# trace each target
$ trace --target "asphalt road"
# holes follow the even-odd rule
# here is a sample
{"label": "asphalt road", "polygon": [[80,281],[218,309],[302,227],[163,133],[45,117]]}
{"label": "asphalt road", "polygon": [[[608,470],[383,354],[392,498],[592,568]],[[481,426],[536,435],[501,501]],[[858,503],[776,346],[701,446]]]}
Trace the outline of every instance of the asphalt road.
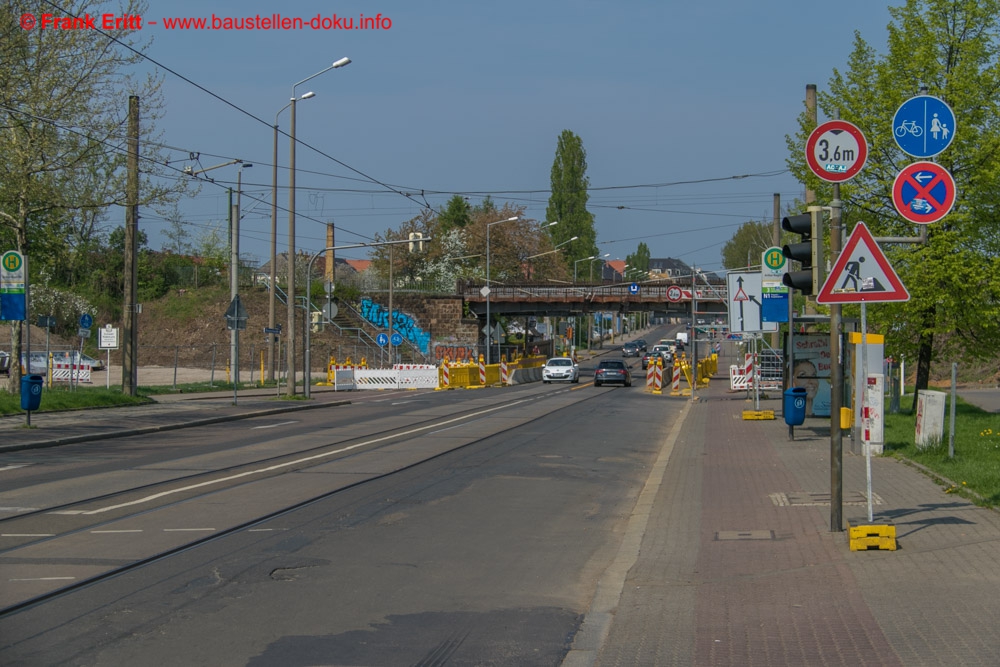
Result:
{"label": "asphalt road", "polygon": [[[586,364],[582,385],[540,385],[458,392],[405,392],[389,395],[370,394],[355,404],[150,435],[17,453],[26,466],[7,471],[0,502],[61,505],[63,514],[39,513],[24,517],[23,530],[51,531],[52,538],[3,542],[0,569],[18,568],[22,579],[74,576],[152,558],[141,566],[0,618],[0,661],[5,665],[66,664],[261,665],[560,664],[594,595],[599,578],[617,553],[627,520],[668,430],[684,404],[645,394],[641,380],[631,389],[590,387]],[[56,588],[62,584],[34,582],[30,586]],[[177,550],[157,560],[156,552]]]}

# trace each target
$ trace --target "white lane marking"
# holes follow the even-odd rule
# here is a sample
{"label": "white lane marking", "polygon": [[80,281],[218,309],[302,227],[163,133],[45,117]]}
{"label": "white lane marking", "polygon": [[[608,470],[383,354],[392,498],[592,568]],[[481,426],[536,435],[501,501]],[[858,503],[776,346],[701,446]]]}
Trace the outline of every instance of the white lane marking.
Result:
{"label": "white lane marking", "polygon": [[31,464],[12,464],[0,468],[0,472],[19,468],[26,467]]}
{"label": "white lane marking", "polygon": [[18,507],[0,507],[0,512],[4,512],[21,513],[38,511],[38,508]]}
{"label": "white lane marking", "polygon": [[95,530],[89,531],[93,534],[108,534],[131,533],[139,533],[144,532],[140,529],[122,530]]}
{"label": "white lane marking", "polygon": [[50,537],[55,535],[53,534],[13,534],[1,533],[0,537]]}
{"label": "white lane marking", "polygon": [[47,514],[60,515],[78,515],[86,512],[83,510],[64,510],[60,511],[56,511],[50,512]]}
{"label": "white lane marking", "polygon": [[7,581],[14,582],[21,582],[44,581],[51,581],[74,580],[77,578],[75,577],[67,576],[65,577],[51,577],[29,578],[22,578],[10,579]]}
{"label": "white lane marking", "polygon": [[419,433],[443,425],[464,421],[500,410],[512,408],[522,403],[530,402],[528,398],[508,404],[485,409],[479,412],[445,421],[440,424],[427,425],[397,434],[388,435],[327,452],[228,476],[158,493],[131,501],[88,511],[79,511],[74,513],[89,515],[102,513],[126,507],[147,503],[160,498],[196,489],[219,484],[251,476],[263,474],[322,459],[384,441]]}
{"label": "white lane marking", "polygon": [[213,528],[164,528],[162,532],[213,532],[217,529]]}
{"label": "white lane marking", "polygon": [[276,529],[248,529],[248,532],[272,532]]}
{"label": "white lane marking", "polygon": [[292,424],[299,423],[298,421],[288,421],[284,422],[270,425],[254,426],[251,430],[263,429],[274,428],[280,426],[288,425]]}

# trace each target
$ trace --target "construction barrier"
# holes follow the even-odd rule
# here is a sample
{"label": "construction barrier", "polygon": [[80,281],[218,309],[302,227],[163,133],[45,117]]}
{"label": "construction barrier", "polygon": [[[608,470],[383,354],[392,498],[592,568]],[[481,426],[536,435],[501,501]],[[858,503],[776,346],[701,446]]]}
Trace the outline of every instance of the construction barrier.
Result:
{"label": "construction barrier", "polygon": [[480,385],[485,386],[487,381],[486,371],[486,367],[483,355],[480,355],[478,365],[479,367]]}
{"label": "construction barrier", "polygon": [[663,368],[662,363],[662,359],[657,358],[654,368],[654,384],[653,393],[658,395],[662,393],[662,387],[663,381],[662,372]]}
{"label": "construction barrier", "polygon": [[646,390],[652,392],[654,388],[655,384],[655,364],[648,364],[646,371]]}
{"label": "construction barrier", "polygon": [[502,385],[505,386],[509,385],[508,369],[506,356],[505,355],[501,357],[500,368],[500,380]]}
{"label": "construction barrier", "polygon": [[[348,390],[352,390],[356,389],[355,377],[354,374],[355,368],[350,366],[337,366],[331,368],[328,374],[328,383],[333,385],[336,391]],[[329,377],[332,373],[332,378]]]}
{"label": "construction barrier", "polygon": [[407,365],[395,367],[391,369],[373,369],[357,367],[353,369],[354,388],[360,390],[387,389],[435,389],[439,386],[438,367],[431,365]]}
{"label": "construction barrier", "polygon": [[450,389],[450,370],[449,363],[446,357],[442,364],[441,369],[441,375],[440,379],[439,388],[444,389]]}
{"label": "construction barrier", "polygon": [[70,382],[80,383],[79,382],[91,383],[91,366],[85,365],[53,362],[51,366],[51,381]]}
{"label": "construction barrier", "polygon": [[671,396],[678,396],[681,394],[680,389],[680,369],[679,365],[675,364],[672,369],[672,373]]}

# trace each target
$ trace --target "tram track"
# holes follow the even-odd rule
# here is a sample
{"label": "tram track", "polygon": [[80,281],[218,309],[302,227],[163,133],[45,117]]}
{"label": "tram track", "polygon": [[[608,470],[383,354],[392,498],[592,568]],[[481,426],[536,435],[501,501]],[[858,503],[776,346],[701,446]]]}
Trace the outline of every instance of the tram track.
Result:
{"label": "tram track", "polygon": [[[389,477],[522,425],[561,408],[601,394],[547,388],[542,392],[528,392],[502,399],[486,407],[479,405],[462,408],[450,414],[429,416],[402,427],[379,430],[364,435],[226,467],[97,496],[0,520],[0,533],[26,535],[22,543],[0,550],[0,573],[11,564],[34,569],[35,581],[49,580],[41,593],[2,602],[0,618],[202,545],[251,528],[353,488]],[[114,548],[124,537],[130,540],[129,562],[105,567],[101,572],[66,579],[50,575],[60,567],[51,554],[82,554],[81,561],[116,561]],[[179,516],[221,518],[219,525],[166,528]],[[275,503],[240,510],[240,505],[252,505],[268,494],[274,494]],[[521,418],[511,419],[507,411],[520,407]],[[565,404],[553,406],[551,400],[562,396]],[[134,548],[137,543],[149,544],[145,550]],[[329,478],[341,482],[330,488]],[[323,484],[307,481],[311,478],[323,480]],[[484,421],[476,428],[464,428]],[[220,514],[219,507],[231,508]]]}

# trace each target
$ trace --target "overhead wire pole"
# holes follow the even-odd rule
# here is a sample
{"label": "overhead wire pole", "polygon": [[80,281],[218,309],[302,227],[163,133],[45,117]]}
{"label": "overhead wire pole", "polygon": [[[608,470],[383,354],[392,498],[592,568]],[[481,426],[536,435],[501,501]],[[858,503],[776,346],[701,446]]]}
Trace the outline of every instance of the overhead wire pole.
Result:
{"label": "overhead wire pole", "polygon": [[137,354],[138,334],[137,330],[138,234],[138,204],[139,186],[138,169],[139,147],[139,97],[132,94],[129,98],[128,126],[127,181],[126,185],[125,256],[125,303],[123,321],[122,390],[126,395],[137,396]]}

